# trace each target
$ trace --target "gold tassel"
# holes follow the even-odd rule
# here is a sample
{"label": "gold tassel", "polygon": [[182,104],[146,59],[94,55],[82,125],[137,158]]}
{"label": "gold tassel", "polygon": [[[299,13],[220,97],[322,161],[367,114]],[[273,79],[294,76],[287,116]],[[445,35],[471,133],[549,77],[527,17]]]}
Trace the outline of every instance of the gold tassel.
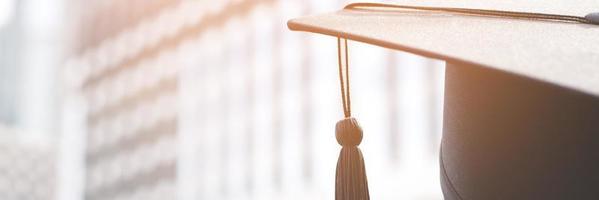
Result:
{"label": "gold tassel", "polygon": [[350,117],[339,121],[336,125],[336,138],[338,142],[342,146],[337,165],[335,187],[335,200],[369,200],[369,193],[364,161],[362,154],[358,146],[362,142],[363,133],[361,128],[356,120]]}
{"label": "gold tassel", "polygon": [[[338,142],[342,147],[337,164],[335,186],[335,200],[369,200],[369,194],[364,161],[362,154],[358,146],[361,142],[363,137],[363,132],[357,121],[351,115],[350,83],[349,78],[348,48],[346,39],[344,41],[345,65],[345,69],[343,70],[342,57],[341,38],[338,38],[339,77],[340,81],[342,101],[345,118],[336,124],[336,138]],[[344,78],[344,73],[345,70],[345,79]]]}

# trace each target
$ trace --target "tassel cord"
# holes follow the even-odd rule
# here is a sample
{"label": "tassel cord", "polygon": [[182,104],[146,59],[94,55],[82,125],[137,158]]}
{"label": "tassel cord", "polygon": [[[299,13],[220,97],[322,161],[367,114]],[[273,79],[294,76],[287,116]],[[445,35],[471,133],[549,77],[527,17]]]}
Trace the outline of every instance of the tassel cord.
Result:
{"label": "tassel cord", "polygon": [[438,12],[455,13],[467,15],[492,16],[497,17],[533,20],[546,20],[567,22],[599,25],[599,12],[590,13],[583,17],[579,16],[567,15],[549,14],[545,13],[523,12],[500,10],[479,9],[467,8],[441,7],[414,6],[393,4],[375,3],[353,3],[346,6],[345,9],[360,10],[364,10],[368,11],[385,9],[392,10],[397,9],[414,10]]}
{"label": "tassel cord", "polygon": [[[345,118],[351,117],[351,107],[350,92],[349,71],[348,54],[348,50],[347,39],[344,39],[344,51],[345,65],[343,65],[342,58],[341,42],[341,38],[337,37],[338,53],[339,75],[342,100],[343,109]],[[343,73],[345,70],[345,74]]]}

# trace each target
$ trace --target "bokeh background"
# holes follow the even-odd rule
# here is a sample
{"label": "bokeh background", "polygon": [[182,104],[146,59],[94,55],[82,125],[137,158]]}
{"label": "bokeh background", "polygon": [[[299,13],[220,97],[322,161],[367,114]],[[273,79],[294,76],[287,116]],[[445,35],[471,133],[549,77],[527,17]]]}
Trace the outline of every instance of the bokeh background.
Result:
{"label": "bokeh background", "polygon": [[[295,199],[334,199],[334,168],[340,148],[334,137],[334,125],[342,116],[337,69],[336,38],[313,34],[288,31],[285,21],[299,16],[338,10],[349,1],[259,0],[0,0],[0,200],[44,199],[69,200],[149,200],[176,199],[180,200]],[[349,45],[353,115],[361,122],[366,134],[361,147],[365,157],[372,199],[442,199],[439,181],[438,152],[442,123],[444,62],[351,41]]]}

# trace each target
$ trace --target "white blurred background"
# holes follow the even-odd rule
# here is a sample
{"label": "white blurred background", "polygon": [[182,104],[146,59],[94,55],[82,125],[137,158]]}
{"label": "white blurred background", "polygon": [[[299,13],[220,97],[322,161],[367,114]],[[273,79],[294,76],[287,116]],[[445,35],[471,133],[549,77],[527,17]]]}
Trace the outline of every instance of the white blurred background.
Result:
{"label": "white blurred background", "polygon": [[[239,0],[217,1],[195,0],[0,0],[0,200],[38,199],[81,200],[178,199],[182,200],[293,199],[334,199],[334,172],[340,147],[334,137],[334,124],[343,117],[337,71],[336,38],[308,33],[288,31],[286,20],[303,15],[335,11],[350,3],[345,1],[259,0]],[[365,156],[371,199],[442,199],[437,161],[442,122],[444,63],[393,50],[350,41],[349,46],[352,87],[352,114],[360,121],[365,133],[361,148]]]}

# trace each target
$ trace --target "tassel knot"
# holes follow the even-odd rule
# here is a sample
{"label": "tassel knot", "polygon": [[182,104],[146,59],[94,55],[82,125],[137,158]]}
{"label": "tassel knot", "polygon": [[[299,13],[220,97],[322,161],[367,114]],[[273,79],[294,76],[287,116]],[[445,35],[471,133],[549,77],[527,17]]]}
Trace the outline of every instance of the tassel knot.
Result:
{"label": "tassel knot", "polygon": [[345,147],[346,146],[357,146],[361,143],[363,136],[363,132],[356,119],[352,117],[348,118],[346,118],[340,121],[336,124],[336,138],[339,144]]}

